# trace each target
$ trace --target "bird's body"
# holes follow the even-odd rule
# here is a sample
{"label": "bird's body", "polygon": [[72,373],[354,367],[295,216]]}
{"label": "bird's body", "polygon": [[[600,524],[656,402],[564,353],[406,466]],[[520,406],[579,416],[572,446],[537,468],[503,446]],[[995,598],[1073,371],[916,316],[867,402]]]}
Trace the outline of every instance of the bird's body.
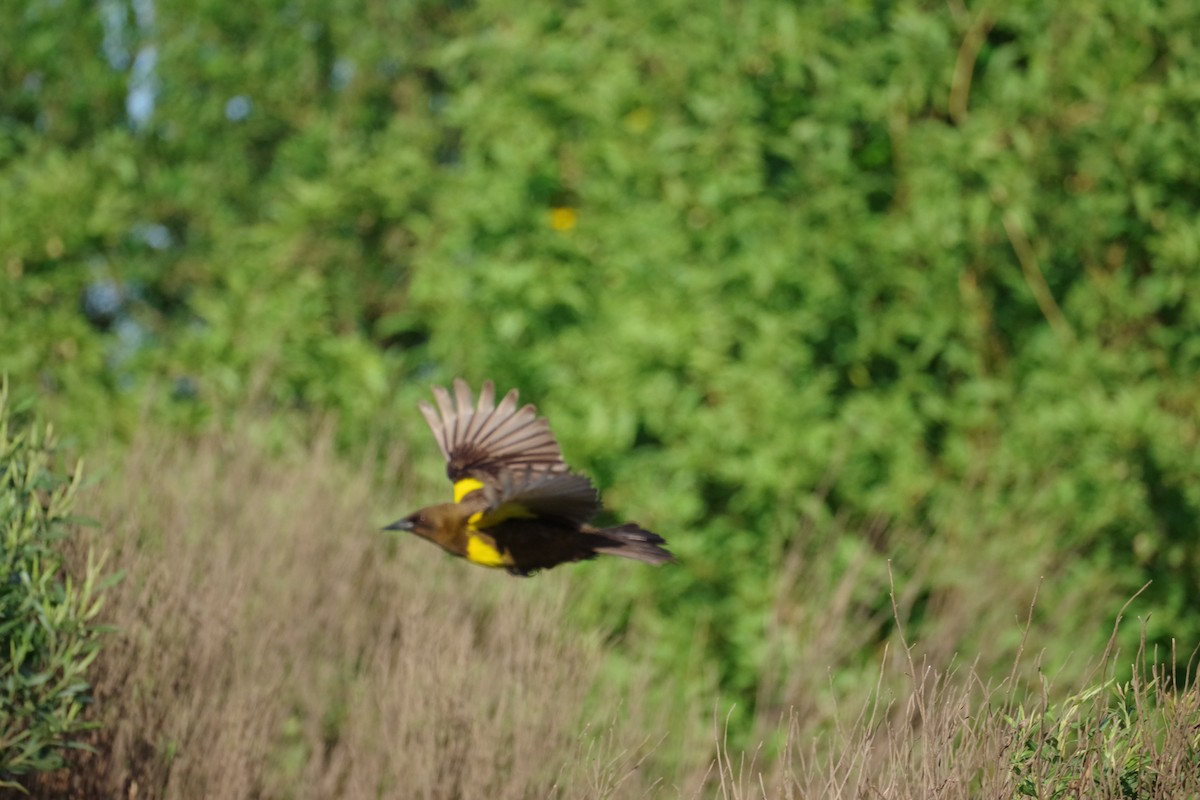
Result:
{"label": "bird's body", "polygon": [[447,474],[453,484],[454,502],[428,506],[390,525],[387,529],[406,530],[436,543],[446,551],[483,566],[503,568],[516,575],[526,575],[564,563],[590,559],[605,553],[658,564],[674,561],[662,538],[632,522],[610,528],[596,528],[587,523],[601,508],[596,492],[588,478],[570,471],[546,422],[531,404],[518,409],[514,389],[496,407],[492,382],[485,383],[474,408],[467,384],[460,379],[454,382],[455,397],[439,386],[434,389],[438,410],[422,403],[421,408],[447,461]]}

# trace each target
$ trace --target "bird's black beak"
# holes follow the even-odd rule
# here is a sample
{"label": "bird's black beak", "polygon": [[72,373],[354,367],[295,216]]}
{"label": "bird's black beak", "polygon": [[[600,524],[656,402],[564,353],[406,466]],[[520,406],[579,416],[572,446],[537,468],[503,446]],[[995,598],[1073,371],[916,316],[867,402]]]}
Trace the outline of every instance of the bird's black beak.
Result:
{"label": "bird's black beak", "polygon": [[412,521],[407,518],[403,518],[386,526],[381,530],[399,530],[412,532],[414,526]]}

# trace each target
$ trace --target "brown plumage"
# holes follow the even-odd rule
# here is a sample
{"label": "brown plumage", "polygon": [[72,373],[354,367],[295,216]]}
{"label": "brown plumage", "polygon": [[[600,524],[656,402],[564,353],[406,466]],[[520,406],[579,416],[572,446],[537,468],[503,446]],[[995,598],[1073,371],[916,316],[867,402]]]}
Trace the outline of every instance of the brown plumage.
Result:
{"label": "brown plumage", "polygon": [[526,575],[564,563],[591,559],[601,554],[616,555],[657,565],[675,561],[661,537],[631,522],[609,528],[596,528],[588,522],[601,509],[596,490],[587,478],[569,470],[546,420],[530,405],[518,408],[515,388],[496,406],[494,386],[489,380],[483,386],[476,404],[465,381],[456,378],[453,396],[443,387],[433,387],[437,410],[425,403],[419,404],[447,463],[446,472],[454,487],[454,502],[428,506],[386,527],[390,530],[406,530],[431,541],[451,553],[481,565],[506,568],[511,574]]}

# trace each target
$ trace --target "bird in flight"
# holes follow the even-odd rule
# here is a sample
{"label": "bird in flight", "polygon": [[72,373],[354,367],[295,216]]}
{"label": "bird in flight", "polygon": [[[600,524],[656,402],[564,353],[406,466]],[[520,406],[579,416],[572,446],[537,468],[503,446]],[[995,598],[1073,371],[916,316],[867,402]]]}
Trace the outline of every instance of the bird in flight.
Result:
{"label": "bird in flight", "polygon": [[442,386],[432,388],[438,409],[422,402],[419,406],[447,462],[446,473],[453,485],[454,502],[427,506],[387,526],[385,530],[405,530],[435,543],[448,552],[479,565],[506,569],[510,574],[524,576],[565,563],[592,559],[599,555],[615,555],[658,565],[675,561],[663,538],[631,522],[603,529],[587,524],[602,508],[596,490],[588,478],[569,470],[546,420],[530,404],[517,408],[518,391],[513,389],[496,406],[494,383],[485,381],[476,404],[465,380],[455,379],[453,396]]}

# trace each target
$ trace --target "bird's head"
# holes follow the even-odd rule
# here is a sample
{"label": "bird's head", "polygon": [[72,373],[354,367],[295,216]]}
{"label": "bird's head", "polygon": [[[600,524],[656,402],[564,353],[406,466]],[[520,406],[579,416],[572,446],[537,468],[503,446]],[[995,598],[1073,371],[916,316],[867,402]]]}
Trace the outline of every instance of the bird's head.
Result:
{"label": "bird's head", "polygon": [[440,543],[446,541],[465,522],[464,511],[459,504],[447,503],[423,508],[384,527],[383,530],[396,530],[407,531],[423,538]]}

